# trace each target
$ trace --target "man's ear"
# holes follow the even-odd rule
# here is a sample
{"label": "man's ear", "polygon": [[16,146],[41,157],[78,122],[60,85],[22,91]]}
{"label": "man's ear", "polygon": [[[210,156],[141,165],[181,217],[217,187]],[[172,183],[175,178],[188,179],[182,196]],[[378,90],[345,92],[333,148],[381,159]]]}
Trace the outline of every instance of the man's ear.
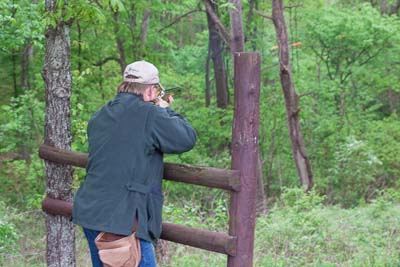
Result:
{"label": "man's ear", "polygon": [[152,97],[151,90],[151,86],[147,87],[143,93],[143,100],[148,101],[152,100],[151,97]]}
{"label": "man's ear", "polygon": [[150,94],[150,89],[151,88],[147,87],[144,92],[143,95],[144,96],[148,97]]}

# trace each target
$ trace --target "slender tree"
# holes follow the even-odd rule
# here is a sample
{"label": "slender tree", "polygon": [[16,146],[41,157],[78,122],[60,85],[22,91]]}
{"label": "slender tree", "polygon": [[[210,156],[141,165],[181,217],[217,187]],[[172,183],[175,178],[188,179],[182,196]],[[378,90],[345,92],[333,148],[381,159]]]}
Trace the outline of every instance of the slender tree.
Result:
{"label": "slender tree", "polygon": [[126,60],[124,44],[124,40],[121,36],[119,32],[120,30],[120,21],[119,17],[120,15],[119,11],[117,7],[112,7],[110,3],[110,9],[112,10],[113,16],[113,31],[116,39],[116,43],[119,54],[119,63],[121,71],[121,73],[123,73],[127,64],[126,65]]}
{"label": "slender tree", "polygon": [[211,90],[210,71],[210,66],[211,56],[211,52],[210,41],[208,44],[208,48],[206,61],[205,66],[205,106],[208,107],[210,106],[211,96]]}
{"label": "slender tree", "polygon": [[[223,51],[223,40],[220,36],[218,32],[218,28],[214,20],[211,18],[210,13],[207,12],[207,18],[209,34],[209,50],[210,56],[213,62],[214,73],[214,77],[217,99],[217,107],[223,108],[227,107],[229,103],[228,92],[228,88],[226,80],[226,73],[224,64]],[[209,3],[214,13],[217,14],[217,8],[215,3]]]}
{"label": "slender tree", "polygon": [[[63,8],[60,16],[56,19],[56,23],[48,26],[46,32],[46,47],[45,62],[42,74],[45,84],[46,102],[45,135],[44,143],[58,148],[70,150],[71,146],[70,107],[71,86],[72,82],[70,67],[70,28],[73,21],[65,21],[65,9]],[[46,214],[47,244],[47,266],[52,267],[65,267],[75,266],[75,231],[72,222],[67,217]],[[73,168],[69,165],[61,165],[46,161],[45,167],[45,171],[47,179],[46,193],[50,198],[59,199],[72,202],[73,196],[71,186],[73,179]],[[47,12],[56,15],[60,7],[60,1],[52,0],[45,0]],[[62,4],[66,5],[69,3],[65,0]]]}
{"label": "slender tree", "polygon": [[[232,0],[230,1],[234,6],[236,8],[231,8],[230,11],[231,38],[231,52],[234,54],[238,52],[244,52],[245,46],[244,39],[245,41],[243,27],[243,17],[241,4],[241,0]],[[261,157],[260,150],[258,150],[257,171],[257,192],[256,199],[258,210],[261,213],[266,210],[266,199],[263,184],[262,158]]]}
{"label": "slender tree", "polygon": [[242,8],[241,1],[239,0],[230,0],[229,2],[234,5],[235,8],[230,8],[229,11],[230,15],[231,35],[231,50],[233,54],[237,52],[243,52],[244,50],[244,34],[243,29]]}
{"label": "slender tree", "polygon": [[21,62],[21,87],[25,90],[30,89],[29,69],[29,64],[33,54],[33,44],[30,42],[26,44],[22,51]]}
{"label": "slender tree", "polygon": [[140,30],[140,53],[137,55],[140,57],[144,56],[144,52],[147,40],[148,33],[150,22],[151,13],[150,9],[146,8],[143,11],[142,16],[142,20]]}
{"label": "slender tree", "polygon": [[295,90],[292,74],[290,61],[287,30],[283,13],[283,5],[281,0],[273,0],[272,15],[279,47],[279,55],[280,67],[279,72],[285,100],[287,118],[289,129],[289,134],[291,142],[292,150],[293,155],[300,179],[300,181],[307,191],[311,189],[313,185],[313,176],[310,163],[305,149],[304,140],[302,135],[299,114],[300,110],[299,103],[299,97]]}

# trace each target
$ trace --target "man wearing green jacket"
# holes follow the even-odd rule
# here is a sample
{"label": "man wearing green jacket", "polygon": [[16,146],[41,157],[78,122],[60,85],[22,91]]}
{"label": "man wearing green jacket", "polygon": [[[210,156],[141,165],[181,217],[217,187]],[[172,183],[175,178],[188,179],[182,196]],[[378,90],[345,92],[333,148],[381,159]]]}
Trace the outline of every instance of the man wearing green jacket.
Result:
{"label": "man wearing green jacket", "polygon": [[73,217],[73,222],[83,227],[91,252],[93,267],[102,267],[94,240],[101,231],[124,237],[131,235],[134,228],[136,229],[136,236],[140,241],[142,255],[139,267],[146,266],[155,266],[154,250],[151,243],[155,245],[160,236],[161,230],[163,197],[162,193],[163,159],[163,153],[181,153],[192,149],[196,140],[195,132],[188,122],[181,116],[168,107],[173,100],[171,96],[168,102],[157,98],[158,89],[162,87],[159,81],[158,71],[156,67],[150,63],[143,61],[138,61],[127,66],[124,73],[124,80],[118,88],[118,93],[114,99],[105,105],[93,115],[88,124],[87,130],[89,146],[89,158],[85,180],[79,189],[74,200]]}

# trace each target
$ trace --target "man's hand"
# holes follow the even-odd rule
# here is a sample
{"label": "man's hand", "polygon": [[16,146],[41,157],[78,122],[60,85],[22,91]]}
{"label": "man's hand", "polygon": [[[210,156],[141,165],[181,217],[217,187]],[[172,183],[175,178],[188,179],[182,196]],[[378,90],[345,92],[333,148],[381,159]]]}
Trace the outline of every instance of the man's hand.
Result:
{"label": "man's hand", "polygon": [[172,96],[170,96],[172,95],[168,96],[168,101],[166,101],[162,99],[158,99],[156,103],[156,105],[157,105],[163,108],[166,108],[170,106],[174,100]]}

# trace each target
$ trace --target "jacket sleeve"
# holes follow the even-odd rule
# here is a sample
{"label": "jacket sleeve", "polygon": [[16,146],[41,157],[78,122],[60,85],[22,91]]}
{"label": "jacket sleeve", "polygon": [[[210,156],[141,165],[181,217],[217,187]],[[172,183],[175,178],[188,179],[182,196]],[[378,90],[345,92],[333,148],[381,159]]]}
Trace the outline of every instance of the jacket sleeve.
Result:
{"label": "jacket sleeve", "polygon": [[154,148],[159,150],[164,153],[175,154],[187,151],[194,147],[196,140],[196,134],[194,130],[184,117],[176,113],[169,108],[162,108],[155,106],[152,110],[148,127],[148,131],[151,142]]}

